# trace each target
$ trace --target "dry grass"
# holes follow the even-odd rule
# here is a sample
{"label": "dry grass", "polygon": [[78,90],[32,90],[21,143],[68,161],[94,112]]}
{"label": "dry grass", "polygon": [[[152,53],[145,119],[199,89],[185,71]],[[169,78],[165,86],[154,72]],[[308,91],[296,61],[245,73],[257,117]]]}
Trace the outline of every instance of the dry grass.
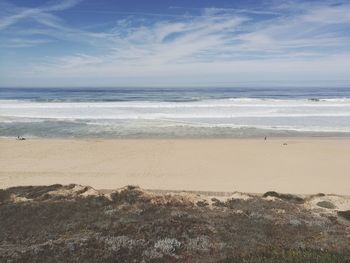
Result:
{"label": "dry grass", "polygon": [[237,198],[209,201],[204,197],[192,195],[148,192],[136,187],[127,187],[109,194],[100,194],[88,187],[52,185],[36,187],[16,187],[0,191],[0,262],[170,262],[345,262],[350,260],[349,224],[346,219],[349,211],[336,213],[331,217],[327,214],[317,213],[303,205],[306,199],[300,200],[294,196],[273,193],[274,200],[259,196],[252,196],[247,199]]}

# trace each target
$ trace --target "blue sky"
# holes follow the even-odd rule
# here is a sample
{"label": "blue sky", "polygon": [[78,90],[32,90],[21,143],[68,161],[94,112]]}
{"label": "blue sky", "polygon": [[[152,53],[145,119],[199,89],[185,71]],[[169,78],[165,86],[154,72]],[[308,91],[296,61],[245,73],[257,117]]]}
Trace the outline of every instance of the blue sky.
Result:
{"label": "blue sky", "polygon": [[233,86],[350,86],[350,1],[326,1],[268,0],[262,1],[242,0],[232,1],[214,0],[153,1],[135,0],[122,1],[114,0],[54,0],[50,1],[36,0],[0,0],[0,86],[83,87],[101,86],[105,87],[148,86]]}

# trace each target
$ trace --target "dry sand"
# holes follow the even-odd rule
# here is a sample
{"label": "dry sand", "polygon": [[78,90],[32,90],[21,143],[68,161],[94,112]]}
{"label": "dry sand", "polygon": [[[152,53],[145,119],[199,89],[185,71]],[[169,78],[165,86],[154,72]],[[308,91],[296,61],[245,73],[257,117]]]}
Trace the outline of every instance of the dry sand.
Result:
{"label": "dry sand", "polygon": [[63,184],[76,183],[91,186],[98,189],[110,189],[132,184],[148,189],[190,190],[211,191],[234,191],[260,193],[271,190],[290,193],[309,194],[321,192],[350,195],[350,139],[289,138],[291,139],[271,139],[266,141],[255,139],[185,139],[163,140],[154,139],[122,140],[96,140],[32,139],[24,141],[17,141],[13,139],[0,139],[0,188],[22,185],[45,185],[59,183]]}

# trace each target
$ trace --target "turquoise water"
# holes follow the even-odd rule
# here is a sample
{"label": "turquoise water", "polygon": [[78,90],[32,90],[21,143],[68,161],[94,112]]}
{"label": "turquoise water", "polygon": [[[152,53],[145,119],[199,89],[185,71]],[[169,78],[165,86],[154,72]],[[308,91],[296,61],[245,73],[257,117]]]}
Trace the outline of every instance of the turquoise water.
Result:
{"label": "turquoise water", "polygon": [[268,136],[296,136],[300,135],[321,136],[347,136],[350,132],[350,88],[193,88],[170,88],[164,89],[140,88],[96,89],[28,88],[24,89],[10,88],[1,88],[0,93],[0,136],[55,137],[109,137],[113,138],[168,137],[245,137]]}

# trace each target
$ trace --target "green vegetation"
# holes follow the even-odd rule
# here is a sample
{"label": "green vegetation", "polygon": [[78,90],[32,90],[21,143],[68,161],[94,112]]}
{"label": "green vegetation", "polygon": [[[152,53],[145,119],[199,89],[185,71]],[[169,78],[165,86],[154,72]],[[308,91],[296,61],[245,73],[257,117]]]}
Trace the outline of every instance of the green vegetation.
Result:
{"label": "green vegetation", "polygon": [[347,211],[338,211],[338,215],[348,220],[350,220],[350,210],[345,210]]}
{"label": "green vegetation", "polygon": [[350,256],[348,256],[337,253],[327,251],[306,249],[296,249],[292,250],[279,250],[267,251],[258,255],[253,255],[245,257],[237,257],[221,261],[221,263],[234,263],[238,262],[251,263],[295,263],[299,262],[302,263],[304,262],[311,263],[315,262],[320,263],[337,263],[350,262]]}
{"label": "green vegetation", "polygon": [[[273,201],[256,196],[246,199],[230,199],[223,201],[214,198],[210,200],[193,200],[187,195],[151,194],[136,187],[128,187],[109,195],[83,195],[91,188],[83,187],[54,185],[35,187],[19,187],[0,190],[0,262],[145,262],[350,262],[349,230],[335,214],[332,218],[328,215],[315,215],[305,208],[298,199],[279,194],[277,199]],[[349,210],[337,213],[346,219],[349,215]]]}
{"label": "green vegetation", "polygon": [[292,201],[298,203],[303,203],[304,201],[304,199],[295,195],[287,194],[281,194],[273,191],[269,191],[264,194],[263,197],[275,197],[283,200]]}

